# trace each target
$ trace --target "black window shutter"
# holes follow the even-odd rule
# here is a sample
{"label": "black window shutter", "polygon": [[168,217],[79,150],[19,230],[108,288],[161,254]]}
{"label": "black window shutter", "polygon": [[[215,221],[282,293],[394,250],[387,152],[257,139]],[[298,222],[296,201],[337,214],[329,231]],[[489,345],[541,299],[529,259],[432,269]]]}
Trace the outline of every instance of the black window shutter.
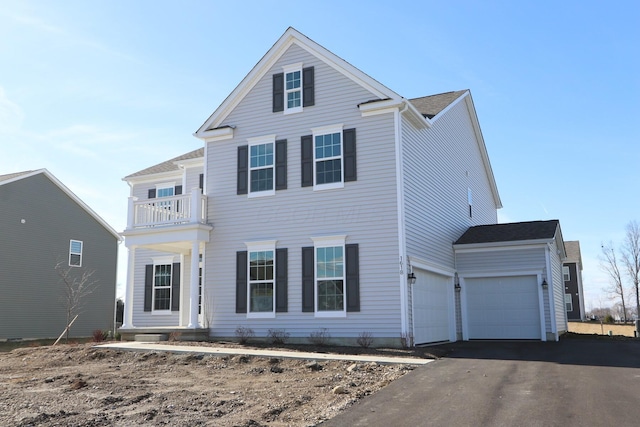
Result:
{"label": "black window shutter", "polygon": [[314,87],[314,67],[308,67],[303,69],[303,107],[312,106],[315,104]]}
{"label": "black window shutter", "polygon": [[276,250],[276,287],[275,291],[276,295],[276,312],[288,312],[288,252],[287,248],[280,248]]}
{"label": "black window shutter", "polygon": [[173,263],[172,268],[172,278],[171,301],[171,311],[180,311],[180,263]]}
{"label": "black window shutter", "polygon": [[204,180],[204,174],[199,174],[199,187],[202,191],[203,190]]}
{"label": "black window shutter", "polygon": [[287,188],[287,139],[276,141],[275,146],[275,190],[282,190]]}
{"label": "black window shutter", "polygon": [[236,313],[246,313],[247,311],[247,251],[238,251],[236,254]]}
{"label": "black window shutter", "polygon": [[154,267],[151,263],[145,266],[145,277],[144,300],[144,311],[148,312],[152,311],[153,286],[154,274]]}
{"label": "black window shutter", "polygon": [[359,276],[359,249],[358,244],[345,244],[346,258],[346,287],[347,309],[348,312],[360,312],[360,299]]}
{"label": "black window shutter", "polygon": [[273,74],[273,112],[279,112],[284,110],[284,73]]}
{"label": "black window shutter", "polygon": [[176,185],[174,189],[174,195],[181,195],[182,193],[183,186],[181,185]]}
{"label": "black window shutter", "polygon": [[148,192],[148,199],[151,199],[156,198],[156,190],[155,188],[153,189],[149,189]]}
{"label": "black window shutter", "polygon": [[313,136],[311,135],[301,136],[301,187],[313,186]]}
{"label": "black window shutter", "polygon": [[237,195],[247,194],[248,192],[248,145],[238,147],[237,172]]}
{"label": "black window shutter", "polygon": [[314,290],[315,286],[314,281],[314,247],[302,247],[302,312],[314,312]]}
{"label": "black window shutter", "polygon": [[357,181],[356,149],[356,128],[346,129],[343,132],[343,137],[344,155],[343,159],[344,167],[344,181]]}

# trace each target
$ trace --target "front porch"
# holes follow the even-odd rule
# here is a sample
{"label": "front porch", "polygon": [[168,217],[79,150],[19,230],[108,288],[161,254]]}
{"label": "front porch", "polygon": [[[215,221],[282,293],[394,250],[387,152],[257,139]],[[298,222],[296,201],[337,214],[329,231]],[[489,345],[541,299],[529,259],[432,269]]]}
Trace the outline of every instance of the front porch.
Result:
{"label": "front porch", "polygon": [[200,340],[208,338],[208,328],[201,326],[205,323],[201,297],[201,266],[205,244],[209,241],[212,226],[206,222],[207,198],[196,187],[190,194],[140,201],[130,196],[127,229],[122,233],[128,252],[128,263],[123,324],[119,331],[124,339],[133,340],[138,336],[153,335],[153,340],[167,340],[171,335],[182,340]]}

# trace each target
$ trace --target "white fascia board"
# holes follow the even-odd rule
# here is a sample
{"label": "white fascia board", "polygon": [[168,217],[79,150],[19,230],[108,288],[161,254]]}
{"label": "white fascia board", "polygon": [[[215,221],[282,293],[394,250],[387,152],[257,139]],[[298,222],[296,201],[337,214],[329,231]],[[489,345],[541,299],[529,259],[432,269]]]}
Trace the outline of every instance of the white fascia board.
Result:
{"label": "white fascia board", "polygon": [[455,253],[487,252],[489,251],[510,250],[515,250],[537,248],[546,248],[549,243],[553,241],[553,239],[539,239],[535,240],[500,242],[481,243],[465,244],[454,244],[453,246]]}
{"label": "white fascia board", "polygon": [[409,122],[418,129],[423,129],[432,127],[432,121],[422,115],[410,101],[406,99],[402,99],[407,108],[403,110],[403,115],[406,116]]}
{"label": "white fascia board", "polygon": [[46,169],[41,169],[29,174],[23,175],[19,178],[24,179],[41,173],[44,175],[65,193],[77,204],[82,208],[98,222],[117,239],[118,243],[122,241],[120,234],[116,231],[94,211],[78,197],[67,187]]}
{"label": "white fascia board", "polygon": [[[497,210],[503,207],[498,190],[497,185],[486,147],[477,116],[477,113],[470,92],[466,91],[467,92],[458,99],[464,99],[468,108],[469,114],[478,143],[482,159],[492,191]],[[451,104],[455,104],[459,101],[457,101]]]}
{"label": "white fascia board", "polygon": [[388,98],[401,99],[399,95],[310,39],[290,26],[276,43],[269,50],[214,112],[194,134],[197,138],[206,139],[209,128],[220,126],[229,113],[233,110],[290,46],[296,44],[311,54],[317,57],[328,65],[382,99]]}
{"label": "white fascia board", "polygon": [[363,117],[371,116],[393,112],[403,106],[403,103],[395,99],[387,99],[376,101],[363,103],[358,105],[358,107]]}
{"label": "white fascia board", "polygon": [[206,130],[200,132],[200,130],[194,134],[194,136],[201,139],[205,142],[211,142],[232,139],[233,137],[235,126],[226,126],[221,128]]}

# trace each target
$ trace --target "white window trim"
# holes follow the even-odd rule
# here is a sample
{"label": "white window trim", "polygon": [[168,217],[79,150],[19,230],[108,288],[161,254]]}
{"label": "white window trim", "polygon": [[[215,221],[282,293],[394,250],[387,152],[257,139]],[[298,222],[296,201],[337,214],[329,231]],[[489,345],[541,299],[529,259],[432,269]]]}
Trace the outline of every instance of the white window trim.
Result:
{"label": "white window trim", "polygon": [[[78,268],[82,267],[83,256],[84,242],[76,239],[70,239],[69,248],[69,256],[68,263],[70,267]],[[71,256],[74,255],[79,255],[80,257],[80,261],[79,265],[71,264]],[[78,252],[73,252],[72,250],[72,246],[74,242],[79,242],[81,246],[79,254]]]}
{"label": "white window trim", "polygon": [[570,269],[568,266],[564,266],[562,267],[563,273],[563,281],[566,282],[570,281],[571,280]]}
{"label": "white window trim", "polygon": [[[303,62],[298,63],[286,65],[282,67],[284,75],[283,77],[284,93],[284,109],[283,114],[293,114],[302,112],[304,103],[303,96],[303,89],[304,85],[303,76]],[[286,75],[289,73],[300,71],[300,106],[291,108],[288,108],[288,93],[296,90],[292,90],[288,91],[286,88]]]}
{"label": "white window trim", "polygon": [[[273,135],[269,135],[250,138],[246,139],[249,146],[248,153],[248,165],[249,169],[248,178],[248,187],[247,198],[256,198],[275,195],[275,174],[276,152],[275,144],[276,136],[274,133]],[[252,192],[251,189],[251,147],[257,145],[267,144],[271,143],[273,146],[272,180],[273,186],[271,190]],[[263,168],[254,168],[258,170]]]}
{"label": "white window trim", "polygon": [[[573,304],[572,297],[570,293],[565,293],[565,309],[567,312],[572,311],[573,311]],[[568,310],[567,308],[567,304],[570,304],[571,306],[571,310]]]}
{"label": "white window trim", "polygon": [[[323,318],[343,318],[347,317],[346,304],[346,251],[345,247],[346,243],[346,235],[333,235],[329,236],[321,236],[311,237],[311,239],[314,243],[314,317]],[[317,311],[318,297],[318,288],[317,249],[324,247],[336,247],[342,245],[343,253],[343,309],[335,311]]]}
{"label": "white window trim", "polygon": [[[276,246],[277,240],[269,240],[265,241],[244,242],[247,248],[247,313],[246,317],[255,319],[266,318],[276,318],[276,312],[275,310],[276,306]],[[274,260],[273,275],[273,308],[272,312],[265,312],[251,313],[251,296],[250,287],[251,283],[250,276],[250,252],[259,252],[261,251],[273,251]]]}
{"label": "white window trim", "polygon": [[[172,256],[163,256],[161,257],[156,257],[152,258],[153,264],[152,293],[151,312],[152,316],[162,315],[166,316],[172,314],[171,307],[171,301],[173,297],[172,283],[173,279],[173,265],[175,262],[175,258]],[[170,293],[170,308],[167,310],[155,310],[155,292],[156,288],[155,283],[155,269],[156,265],[171,265],[171,270],[170,287],[169,285]]]}
{"label": "white window trim", "polygon": [[[312,134],[313,164],[313,190],[318,191],[334,189],[340,188],[344,188],[344,132],[343,134],[344,124],[336,124],[319,127],[311,128]],[[341,153],[339,157],[341,162],[341,178],[339,182],[323,184],[317,184],[316,179],[317,175],[316,170],[317,161],[316,156],[316,136],[320,136],[339,132],[340,136]],[[329,159],[334,159],[338,157],[334,157]],[[322,160],[328,160],[327,158]]]}
{"label": "white window trim", "polygon": [[156,189],[156,197],[158,197],[158,192],[160,189],[164,189],[169,188],[173,189],[175,194],[175,191],[176,183],[174,180],[173,182],[169,182],[161,183],[155,185]]}

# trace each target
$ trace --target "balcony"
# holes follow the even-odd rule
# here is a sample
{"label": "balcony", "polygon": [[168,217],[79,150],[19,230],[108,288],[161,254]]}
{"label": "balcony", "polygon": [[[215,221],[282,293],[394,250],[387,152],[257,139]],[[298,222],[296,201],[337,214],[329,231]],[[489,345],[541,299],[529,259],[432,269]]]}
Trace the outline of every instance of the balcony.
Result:
{"label": "balcony", "polygon": [[207,200],[206,196],[201,194],[200,189],[195,188],[190,194],[180,195],[140,201],[135,197],[130,197],[129,200],[127,230],[132,230],[144,228],[168,226],[174,226],[184,224],[206,224],[206,214]]}

